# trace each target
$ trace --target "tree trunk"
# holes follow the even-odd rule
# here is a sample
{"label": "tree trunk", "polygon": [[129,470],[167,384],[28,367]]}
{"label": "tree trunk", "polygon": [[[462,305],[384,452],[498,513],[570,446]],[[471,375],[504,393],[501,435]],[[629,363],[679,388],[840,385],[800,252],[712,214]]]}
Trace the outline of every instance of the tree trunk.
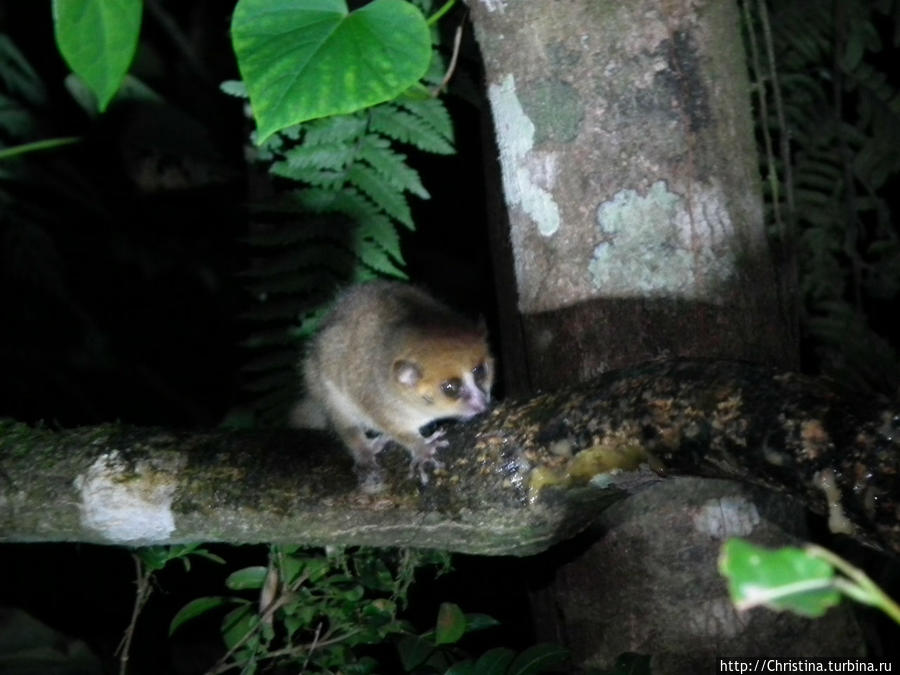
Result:
{"label": "tree trunk", "polygon": [[526,326],[527,367],[534,388],[547,387],[660,355],[744,358],[792,365],[794,348],[784,331],[764,229],[746,75],[736,8],[730,3],[561,1],[550,6],[541,2],[509,3],[497,0],[472,3],[472,17],[484,60],[510,222],[510,236],[520,311]]}
{"label": "tree trunk", "polygon": [[[531,389],[548,389],[638,362],[672,356],[731,358],[794,366],[795,344],[784,315],[767,246],[750,110],[749,89],[736,6],[732,2],[669,0],[599,1],[595,0],[525,1],[471,0],[472,21],[484,61],[509,219],[509,238],[524,344],[522,358],[505,366],[525,372]],[[669,514],[655,528],[641,531],[639,553],[620,548],[618,556],[605,549],[610,538],[633,541],[628,516],[603,520],[609,531],[572,560],[561,550],[559,576],[539,598],[539,633],[547,637],[594,636],[569,640],[576,668],[610,668],[616,655],[630,650],[656,654],[654,673],[708,668],[711,653],[746,653],[750,625],[731,616],[726,637],[701,620],[682,625],[671,616],[688,616],[713,606],[733,614],[716,567],[716,547],[732,533],[771,543],[784,528],[759,508],[760,519],[751,531],[709,533],[692,528],[697,509],[669,489],[644,496],[641,508]],[[693,593],[674,614],[648,611],[661,595],[645,586],[646,574],[633,574],[633,556],[658,575],[684,551],[694,551],[693,588],[706,594],[701,601]],[[605,603],[606,587],[588,582],[600,567],[616,584],[616,610],[585,615],[580,606]],[[703,509],[723,500],[746,500],[742,488],[718,486]],[[811,650],[830,632],[825,623],[811,626]],[[854,646],[827,638],[830,645],[849,654]],[[801,527],[781,540],[806,536]],[[629,624],[640,630],[618,631]],[[680,513],[680,527],[670,524]],[[704,655],[697,645],[711,645]]]}

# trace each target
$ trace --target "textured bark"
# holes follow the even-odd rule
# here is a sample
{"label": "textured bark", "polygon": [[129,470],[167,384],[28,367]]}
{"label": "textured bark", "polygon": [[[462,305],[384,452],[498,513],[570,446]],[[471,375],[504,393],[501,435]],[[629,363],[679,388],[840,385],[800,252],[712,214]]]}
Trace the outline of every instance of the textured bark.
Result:
{"label": "textured bark", "polygon": [[[585,556],[549,565],[555,586],[565,590],[566,603],[554,603],[550,594],[538,596],[552,605],[540,608],[542,615],[557,616],[560,633],[539,636],[570,645],[584,666],[601,669],[626,649],[635,653],[650,655],[649,673],[715,673],[716,657],[724,655],[752,657],[767,654],[786,656],[864,655],[863,636],[849,604],[834,609],[817,621],[761,608],[739,613],[730,601],[717,561],[723,535],[752,537],[757,545],[779,546],[788,541],[802,541],[808,537],[801,504],[734,482],[680,477],[619,502],[606,511],[586,538],[592,566],[581,564]],[[661,538],[670,543],[662,555],[652,543]],[[603,589],[600,602],[586,588]],[[829,636],[827,646],[823,648],[822,634]],[[643,592],[635,594],[633,585],[639,585]]]}
{"label": "textured bark", "polygon": [[223,432],[185,433],[112,426],[61,431],[28,428],[8,422],[0,426],[0,541],[80,541],[136,545],[199,541],[260,542],[431,547],[484,554],[525,554],[542,550],[592,525],[608,503],[662,479],[641,462],[664,471],[744,479],[793,494],[814,510],[829,516],[832,529],[900,553],[900,526],[896,517],[900,487],[900,438],[892,410],[872,405],[856,409],[817,381],[746,364],[726,362],[661,362],[606,375],[596,381],[518,403],[506,402],[472,423],[454,426],[448,435],[452,445],[441,453],[447,466],[424,487],[408,477],[406,455],[398,449],[385,451],[391,489],[375,497],[359,492],[348,455],[326,436],[310,432],[248,433]]}
{"label": "textured bark", "polygon": [[[704,0],[555,0],[470,0],[475,33],[483,55],[510,225],[509,235],[524,351],[521,366],[531,391],[552,389],[614,369],[657,358],[688,357],[743,359],[791,367],[797,356],[767,248],[750,110],[749,89],[735,3]],[[621,623],[640,623],[662,648],[680,638],[686,650],[693,646],[667,618],[638,609],[655,597],[639,578],[627,576],[628,560],[622,559],[618,616]],[[602,589],[587,583],[594,569],[616,562],[590,548],[566,570],[580,566],[581,588],[557,587],[554,609],[537,619],[564,635],[576,628],[567,621],[581,601],[606,602]],[[664,571],[671,551],[685,546],[681,531],[655,531],[642,545],[643,562]],[[572,643],[574,664],[579,668],[613,666],[580,645]],[[701,581],[711,603],[723,600],[722,590]],[[596,643],[609,627],[599,622],[586,627]],[[619,652],[648,648],[637,638],[619,645]],[[692,511],[685,497],[681,516],[690,524]],[[694,532],[696,546],[706,545],[706,534]],[[680,608],[686,615],[695,607],[684,599]]]}
{"label": "textured bark", "polygon": [[736,8],[732,2],[693,2],[562,0],[551,3],[472,0],[472,19],[484,59],[510,224],[509,234],[532,389],[546,388],[658,356],[746,358],[789,366],[794,356],[780,309],[765,237],[746,75]]}

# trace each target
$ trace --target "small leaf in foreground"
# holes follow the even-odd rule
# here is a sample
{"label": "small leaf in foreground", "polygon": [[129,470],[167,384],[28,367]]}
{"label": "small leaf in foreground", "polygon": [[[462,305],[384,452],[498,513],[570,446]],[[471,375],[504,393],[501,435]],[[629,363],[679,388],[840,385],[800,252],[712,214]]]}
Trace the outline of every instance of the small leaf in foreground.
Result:
{"label": "small leaf in foreground", "polygon": [[456,643],[466,631],[466,621],[465,616],[459,606],[455,604],[445,602],[440,605],[435,630],[435,645]]}
{"label": "small leaf in foreground", "polygon": [[776,550],[768,550],[739,539],[731,539],[723,545],[719,560],[719,570],[728,580],[729,590],[732,600],[740,610],[762,605],[777,611],[789,610],[803,616],[812,617],[822,616],[827,609],[840,601],[840,594],[833,584],[835,573],[831,565],[799,548],[787,547]]}

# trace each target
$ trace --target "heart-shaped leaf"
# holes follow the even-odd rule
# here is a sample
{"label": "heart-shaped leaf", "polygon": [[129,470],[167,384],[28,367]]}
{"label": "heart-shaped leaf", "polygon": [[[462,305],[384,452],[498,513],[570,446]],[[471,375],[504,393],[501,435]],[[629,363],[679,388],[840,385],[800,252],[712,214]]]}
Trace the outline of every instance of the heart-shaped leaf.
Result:
{"label": "heart-shaped leaf", "polygon": [[261,143],[278,130],[311,119],[356,111],[394,98],[417,82],[426,71],[431,57],[430,35],[425,19],[415,6],[404,0],[375,0],[350,14],[344,0],[239,0],[232,18],[232,40],[242,78],[246,85],[257,124],[257,142]]}

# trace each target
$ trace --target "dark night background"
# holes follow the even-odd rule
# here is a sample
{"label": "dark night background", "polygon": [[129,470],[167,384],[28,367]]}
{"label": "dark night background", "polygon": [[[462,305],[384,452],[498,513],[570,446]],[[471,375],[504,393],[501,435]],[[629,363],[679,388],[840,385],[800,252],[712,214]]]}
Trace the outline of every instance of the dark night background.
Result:
{"label": "dark night background", "polygon": [[[78,135],[80,143],[20,159],[15,180],[0,172],[0,188],[15,198],[0,205],[0,302],[0,417],[64,427],[118,420],[130,424],[186,428],[213,427],[247,402],[241,368],[249,357],[241,344],[252,328],[240,317],[252,302],[240,279],[252,256],[244,242],[252,218],[247,206],[260,173],[243,161],[249,126],[240,101],[220,92],[221,81],[239,78],[227,33],[232,0],[146,3],[140,50],[131,72],[163,96],[163,104],[115,103],[106,115],[91,118],[74,102],[62,83],[68,72],[53,42],[50,2],[0,1],[0,32],[11,37],[47,86],[47,104],[30,111],[37,123],[35,138]],[[485,315],[496,334],[486,212],[490,186],[497,186],[491,141],[485,145],[480,67],[469,29],[459,75],[447,102],[457,128],[457,157],[413,156],[432,200],[411,200],[419,232],[403,234],[408,275],[460,308]],[[125,550],[90,545],[0,545],[0,606],[19,606],[63,633],[83,640],[114,669],[111,656],[129,619],[134,592],[132,559]],[[470,612],[485,612],[503,620],[505,628],[487,643],[522,647],[532,643],[522,567],[504,559],[458,557],[454,573],[415,590],[410,614],[422,631],[431,625],[439,601],[452,600]],[[169,672],[171,653],[184,662],[216,657],[195,645],[215,645],[218,633],[214,622],[191,628],[170,641],[166,634],[169,619],[188,598],[220,593],[227,570],[199,560],[189,576],[178,564],[163,571],[139,625],[132,658],[135,673]],[[892,346],[897,344],[895,298],[865,300],[878,328]],[[214,548],[234,566],[265,563],[264,547]],[[152,7],[161,5],[199,57],[197,64],[184,57]],[[443,21],[453,29],[463,11],[458,7],[454,18]],[[805,361],[816,369],[811,351]]]}
{"label": "dark night background", "polygon": [[[21,159],[22,179],[0,183],[16,197],[0,217],[0,296],[4,309],[0,332],[0,416],[62,428],[116,420],[132,424],[187,428],[213,427],[245,403],[241,368],[250,356],[241,343],[252,328],[240,316],[252,303],[239,275],[249,267],[251,253],[242,241],[250,226],[249,186],[255,179],[243,160],[249,125],[239,100],[221,93],[219,83],[239,77],[227,33],[233,1],[159,2],[199,55],[200,69],[181,58],[172,38],[146,3],[139,52],[130,71],[164,97],[164,104],[114,103],[105,115],[91,119],[62,86],[68,71],[54,45],[49,2],[0,2],[0,32],[11,37],[47,87],[47,104],[31,111],[39,124],[36,137],[79,136],[80,143]],[[492,275],[485,224],[478,67],[469,33],[461,94],[447,98],[457,129],[457,157],[417,155],[412,159],[433,199],[410,199],[419,232],[402,234],[408,274],[460,308],[493,319]],[[0,607],[20,607],[60,632],[86,642],[111,673],[119,668],[113,654],[130,618],[134,596],[134,564],[127,550],[86,545],[0,545]],[[177,563],[162,571],[139,623],[129,668],[135,673],[172,673],[173,663],[203,669],[221,655],[217,620],[197,621],[168,638],[169,619],[190,598],[223,593],[226,574],[243,565],[266,563],[266,547],[213,547],[228,563],[227,567],[195,559],[190,575]],[[503,559],[477,561],[460,556],[454,573],[435,581],[427,568],[407,614],[422,631],[432,626],[439,602],[452,599],[469,612],[487,612],[508,626],[491,632],[486,645],[530,645],[526,593]],[[477,563],[479,579],[490,579],[488,584],[472,584],[471,571]]]}

